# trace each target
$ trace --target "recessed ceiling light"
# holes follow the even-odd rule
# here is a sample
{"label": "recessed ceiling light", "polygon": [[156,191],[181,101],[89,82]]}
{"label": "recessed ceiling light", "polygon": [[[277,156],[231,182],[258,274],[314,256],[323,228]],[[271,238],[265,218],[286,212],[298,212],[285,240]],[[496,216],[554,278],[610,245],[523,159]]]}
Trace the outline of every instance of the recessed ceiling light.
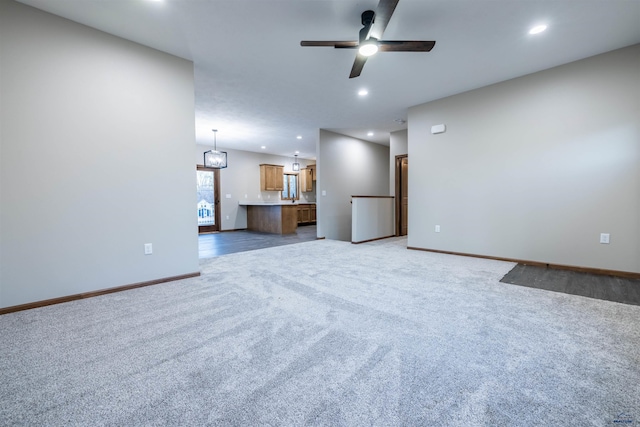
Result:
{"label": "recessed ceiling light", "polygon": [[295,154],[299,154],[299,150],[298,152],[296,149]]}
{"label": "recessed ceiling light", "polygon": [[547,26],[543,24],[542,25],[538,25],[533,27],[529,30],[529,34],[533,35],[534,34],[538,34],[546,30],[547,28]]}
{"label": "recessed ceiling light", "polygon": [[300,140],[301,138],[302,140],[302,136],[300,135],[299,134],[296,138]]}
{"label": "recessed ceiling light", "polygon": [[362,90],[359,90],[358,95],[360,96],[364,96],[368,95],[368,90],[364,89],[360,89]]}
{"label": "recessed ceiling light", "polygon": [[266,149],[266,146],[262,145],[264,146],[261,146],[261,149]]}
{"label": "recessed ceiling light", "polygon": [[373,136],[374,134],[374,132],[371,132],[371,131],[366,134],[369,136]]}

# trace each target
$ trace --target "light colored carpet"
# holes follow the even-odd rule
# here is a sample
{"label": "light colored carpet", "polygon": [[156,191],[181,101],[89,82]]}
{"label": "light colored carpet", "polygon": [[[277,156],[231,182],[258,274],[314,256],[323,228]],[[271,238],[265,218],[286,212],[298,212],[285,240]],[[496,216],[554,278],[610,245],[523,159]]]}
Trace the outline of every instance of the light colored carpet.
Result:
{"label": "light colored carpet", "polygon": [[51,426],[74,425],[209,425],[486,426],[615,425],[616,421],[640,421],[640,307],[499,283],[500,279],[515,265],[511,263],[406,250],[406,240],[395,238],[361,245],[325,240],[234,254],[202,261],[202,277],[0,316],[0,425]]}

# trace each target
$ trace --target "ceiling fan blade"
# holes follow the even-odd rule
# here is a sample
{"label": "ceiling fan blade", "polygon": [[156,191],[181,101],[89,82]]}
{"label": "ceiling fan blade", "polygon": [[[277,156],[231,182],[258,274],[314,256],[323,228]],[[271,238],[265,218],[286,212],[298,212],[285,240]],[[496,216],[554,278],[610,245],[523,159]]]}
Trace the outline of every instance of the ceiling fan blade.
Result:
{"label": "ceiling fan blade", "polygon": [[[363,43],[375,42],[377,39],[378,49],[383,52],[428,52],[432,50],[435,45],[435,41],[415,41],[408,40],[390,41],[380,40],[397,6],[399,0],[380,0],[375,11],[367,10],[362,13],[361,20],[363,27],[360,31],[359,36],[359,41],[301,41],[300,46],[318,46],[353,49],[359,46],[364,46]],[[367,60],[366,56],[357,53],[352,68],[349,78],[359,77]]]}
{"label": "ceiling fan blade", "polygon": [[316,46],[325,47],[346,48],[354,48],[358,46],[358,41],[301,41],[300,44],[302,46]]}
{"label": "ceiling fan blade", "polygon": [[399,0],[380,0],[378,5],[375,11],[375,18],[372,29],[371,28],[370,36],[380,40],[392,16],[397,5]]}
{"label": "ceiling fan blade", "polygon": [[359,54],[357,54],[351,72],[349,78],[359,77],[365,64],[367,59],[367,57]]}
{"label": "ceiling fan blade", "polygon": [[430,52],[435,45],[436,41],[384,41],[382,40],[378,42],[379,52]]}

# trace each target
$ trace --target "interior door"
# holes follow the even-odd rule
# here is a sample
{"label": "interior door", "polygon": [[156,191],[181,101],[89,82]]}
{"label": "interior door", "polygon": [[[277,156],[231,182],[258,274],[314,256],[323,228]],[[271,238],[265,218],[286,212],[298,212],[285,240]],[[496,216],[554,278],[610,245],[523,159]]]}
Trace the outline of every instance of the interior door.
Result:
{"label": "interior door", "polygon": [[403,236],[408,234],[408,155],[402,155],[400,156],[396,156],[396,229],[396,235]]}
{"label": "interior door", "polygon": [[198,229],[199,233],[206,233],[215,232],[220,230],[219,185],[219,169],[208,168],[203,166],[197,165],[197,207]]}

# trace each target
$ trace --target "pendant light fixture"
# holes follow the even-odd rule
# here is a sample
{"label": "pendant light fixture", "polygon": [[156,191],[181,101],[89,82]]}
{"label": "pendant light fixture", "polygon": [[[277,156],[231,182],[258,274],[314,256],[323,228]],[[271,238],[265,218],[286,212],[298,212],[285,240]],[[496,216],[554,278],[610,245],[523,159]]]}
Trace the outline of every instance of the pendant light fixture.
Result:
{"label": "pendant light fixture", "polygon": [[292,165],[292,170],[295,171],[300,171],[300,163],[298,163],[297,159],[298,155],[296,153],[295,157],[295,161]]}
{"label": "pendant light fixture", "polygon": [[228,167],[227,160],[227,152],[217,150],[217,143],[216,139],[217,129],[213,129],[214,135],[214,149],[204,152],[204,166],[209,168],[220,169]]}

